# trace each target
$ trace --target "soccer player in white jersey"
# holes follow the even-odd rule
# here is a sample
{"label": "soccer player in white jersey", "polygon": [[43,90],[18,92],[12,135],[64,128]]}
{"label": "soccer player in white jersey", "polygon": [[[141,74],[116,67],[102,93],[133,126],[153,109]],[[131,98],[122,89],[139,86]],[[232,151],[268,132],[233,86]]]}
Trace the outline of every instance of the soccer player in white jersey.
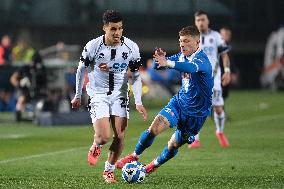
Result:
{"label": "soccer player in white jersey", "polygon": [[103,29],[105,34],[88,42],[84,48],[77,71],[76,78],[76,94],[74,98],[71,102],[73,108],[78,108],[81,104],[81,98],[82,88],[85,72],[88,71],[89,82],[86,88],[89,97],[89,110],[93,125],[94,131],[94,140],[92,145],[88,154],[88,161],[90,165],[95,165],[98,159],[104,144],[106,144],[111,136],[110,123],[113,131],[113,140],[109,150],[108,158],[105,164],[105,168],[103,173],[103,177],[107,183],[112,183],[116,182],[114,174],[115,164],[123,149],[124,143],[125,129],[127,128],[129,115],[128,80],[127,72],[128,67],[132,73],[133,91],[135,100],[136,108],[143,116],[145,121],[147,118],[147,113],[141,102],[142,85],[140,76],[138,70],[140,66],[140,55],[138,45],[122,35],[123,29],[122,16],[118,11],[108,10],[103,15]]}
{"label": "soccer player in white jersey", "polygon": [[[231,79],[230,74],[230,62],[229,57],[227,53],[229,49],[223,40],[218,32],[210,29],[209,24],[208,14],[203,11],[197,11],[195,14],[195,24],[200,32],[201,33],[200,40],[200,46],[207,55],[212,65],[213,74],[214,78],[214,83],[212,101],[213,108],[214,114],[214,120],[216,128],[216,136],[218,139],[221,146],[225,148],[229,146],[229,142],[224,133],[225,119],[225,114],[223,106],[224,106],[224,101],[222,95],[222,85],[225,86],[229,84]],[[189,146],[191,148],[199,148],[201,145],[199,138],[199,133],[195,137],[196,141]],[[218,61],[220,55],[223,61],[224,73],[221,77],[221,70],[220,65]]]}

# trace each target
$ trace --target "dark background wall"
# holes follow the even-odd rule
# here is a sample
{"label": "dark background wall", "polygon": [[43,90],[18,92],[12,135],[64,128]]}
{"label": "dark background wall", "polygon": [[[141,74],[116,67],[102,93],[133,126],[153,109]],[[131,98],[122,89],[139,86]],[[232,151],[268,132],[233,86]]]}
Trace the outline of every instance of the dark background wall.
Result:
{"label": "dark background wall", "polygon": [[134,40],[139,44],[144,58],[150,57],[155,46],[161,46],[169,52],[173,53],[179,50],[178,45],[177,34],[180,28],[190,24],[194,24],[194,17],[193,15],[196,10],[202,9],[208,12],[210,16],[211,28],[217,30],[223,26],[231,27],[233,34],[232,46],[233,44],[232,58],[240,70],[241,78],[241,83],[243,88],[259,88],[259,76],[262,70],[263,56],[266,40],[270,33],[280,27],[284,22],[284,16],[283,12],[284,0],[264,0],[262,1],[254,0],[154,0],[61,0],[0,0],[0,36],[9,33],[15,42],[20,37],[24,37],[29,39],[34,47],[38,49],[48,46],[53,45],[58,41],[63,41],[69,44],[79,44],[82,46],[88,41],[94,37],[102,34],[101,14],[107,9],[115,9],[120,11],[124,14],[125,35]]}

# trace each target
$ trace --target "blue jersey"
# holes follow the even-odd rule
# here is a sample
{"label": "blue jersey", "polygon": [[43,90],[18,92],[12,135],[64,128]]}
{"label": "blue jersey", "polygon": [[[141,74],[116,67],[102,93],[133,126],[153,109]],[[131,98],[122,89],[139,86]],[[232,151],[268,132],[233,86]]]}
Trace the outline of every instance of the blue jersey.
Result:
{"label": "blue jersey", "polygon": [[168,60],[176,62],[173,68],[182,72],[183,77],[182,81],[182,85],[177,95],[175,95],[171,100],[178,104],[178,108],[183,116],[189,116],[202,117],[207,116],[210,114],[212,102],[213,80],[212,66],[207,56],[203,50],[199,50],[188,57],[185,56],[181,53],[179,53],[170,57],[167,57]]}

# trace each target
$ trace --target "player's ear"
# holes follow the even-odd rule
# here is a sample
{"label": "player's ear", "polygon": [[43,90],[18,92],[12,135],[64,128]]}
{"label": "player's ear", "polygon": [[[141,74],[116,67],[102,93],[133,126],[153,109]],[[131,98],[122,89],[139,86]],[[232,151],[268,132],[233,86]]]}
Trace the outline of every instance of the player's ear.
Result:
{"label": "player's ear", "polygon": [[104,24],[103,27],[103,31],[107,32],[106,31],[107,24]]}
{"label": "player's ear", "polygon": [[196,41],[196,47],[200,48],[199,47],[200,41],[199,37]]}

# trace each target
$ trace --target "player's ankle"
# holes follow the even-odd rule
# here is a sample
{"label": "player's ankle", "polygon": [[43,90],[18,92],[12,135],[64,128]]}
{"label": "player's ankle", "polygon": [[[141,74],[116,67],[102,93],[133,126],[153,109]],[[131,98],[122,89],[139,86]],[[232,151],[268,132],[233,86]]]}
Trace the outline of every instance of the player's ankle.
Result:
{"label": "player's ankle", "polygon": [[136,154],[135,150],[132,154],[132,156],[138,159],[140,158],[140,155]]}

